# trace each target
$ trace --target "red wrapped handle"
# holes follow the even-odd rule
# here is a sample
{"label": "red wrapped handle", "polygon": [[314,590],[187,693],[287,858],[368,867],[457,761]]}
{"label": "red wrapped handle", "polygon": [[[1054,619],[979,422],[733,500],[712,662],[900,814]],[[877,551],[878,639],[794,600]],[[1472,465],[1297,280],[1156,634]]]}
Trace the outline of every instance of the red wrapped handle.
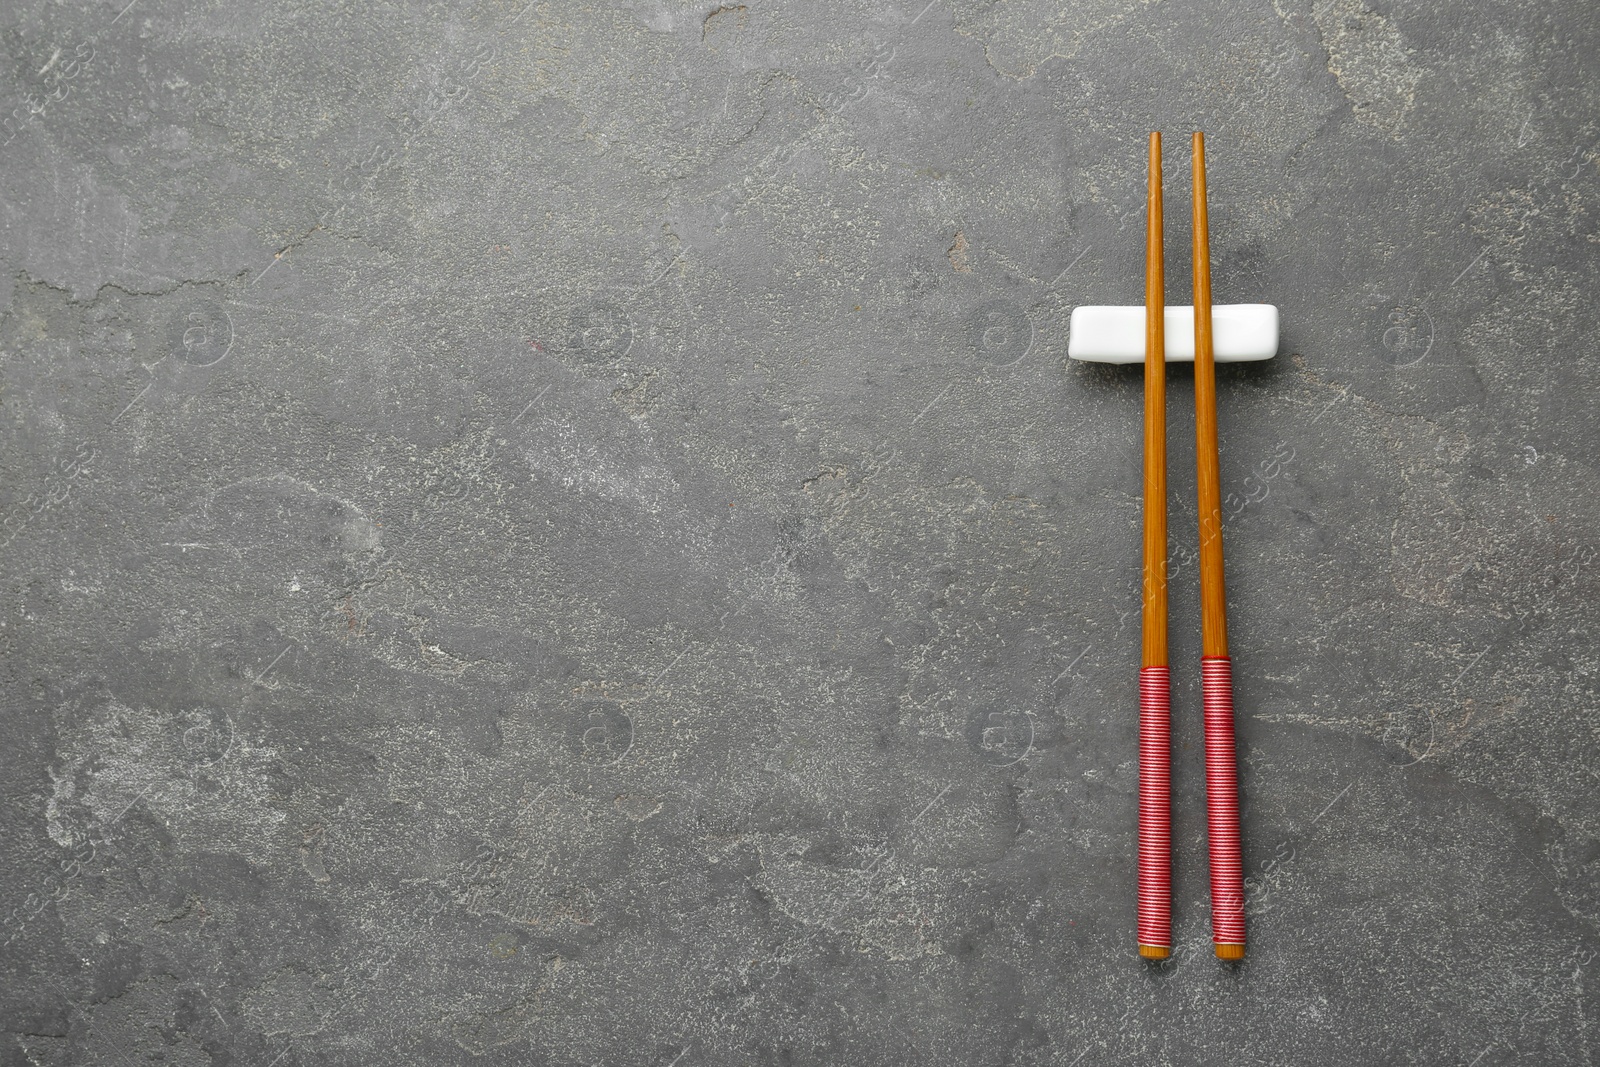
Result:
{"label": "red wrapped handle", "polygon": [[1141,955],[1147,958],[1167,958],[1171,949],[1170,704],[1169,667],[1148,665],[1140,670],[1138,864],[1137,932]]}
{"label": "red wrapped handle", "polygon": [[1203,657],[1202,664],[1207,811],[1212,903],[1213,936],[1219,958],[1242,959],[1245,942],[1243,875],[1230,658],[1225,657]]}

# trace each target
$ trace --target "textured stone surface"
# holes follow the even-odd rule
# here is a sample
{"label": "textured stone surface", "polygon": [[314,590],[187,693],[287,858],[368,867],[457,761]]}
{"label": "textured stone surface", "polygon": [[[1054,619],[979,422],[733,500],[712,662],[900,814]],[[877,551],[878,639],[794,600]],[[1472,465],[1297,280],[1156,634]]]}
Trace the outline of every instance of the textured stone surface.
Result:
{"label": "textured stone surface", "polygon": [[[821,3],[389,3],[22,0],[0,11],[0,647],[1,1061],[22,1064],[1181,1064],[1593,1062],[1600,921],[1595,538],[1600,24],[1584,1],[1400,5],[1363,0]],[[1168,130],[1170,294],[1187,303],[1187,131],[1209,131],[1217,300],[1278,302],[1287,333],[1277,362],[1222,373],[1221,422],[1253,953],[1236,969],[1210,959],[1201,793],[1190,383],[1175,371],[1172,416],[1178,955],[1160,968],[1136,960],[1132,934],[1140,375],[1065,362],[1070,307],[1140,299],[1144,132]]]}

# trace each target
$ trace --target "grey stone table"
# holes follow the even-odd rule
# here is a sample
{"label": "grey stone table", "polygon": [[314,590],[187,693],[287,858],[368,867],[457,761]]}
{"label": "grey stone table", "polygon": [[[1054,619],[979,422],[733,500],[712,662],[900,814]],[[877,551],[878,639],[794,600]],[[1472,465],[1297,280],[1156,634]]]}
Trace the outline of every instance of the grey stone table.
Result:
{"label": "grey stone table", "polygon": [[[0,700],[0,1031],[4,1064],[910,1064],[1588,1064],[1600,1046],[1596,454],[1600,20],[1586,0],[1407,4],[1378,0],[626,3],[25,0],[0,12]],[[1140,373],[1066,362],[1070,308],[1141,299],[1144,134],[1168,132],[1171,301],[1187,303],[1187,132],[1209,132],[1217,300],[1279,303],[1286,331],[1277,361],[1221,374],[1221,423],[1252,948],[1239,967],[1211,958],[1204,840],[1189,376],[1175,372],[1172,410],[1177,956],[1161,967],[1137,960],[1133,932]]]}

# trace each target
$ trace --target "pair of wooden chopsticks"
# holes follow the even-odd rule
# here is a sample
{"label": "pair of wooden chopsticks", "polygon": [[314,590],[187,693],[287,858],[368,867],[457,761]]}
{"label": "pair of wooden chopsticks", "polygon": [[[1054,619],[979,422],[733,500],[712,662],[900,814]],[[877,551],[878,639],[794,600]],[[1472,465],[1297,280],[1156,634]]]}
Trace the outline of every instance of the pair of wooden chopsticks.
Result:
{"label": "pair of wooden chopsticks", "polygon": [[[1140,681],[1140,758],[1137,922],[1140,956],[1161,960],[1171,955],[1170,692],[1168,645],[1165,386],[1165,300],[1160,133],[1150,134],[1147,221],[1144,434],[1143,630]],[[1208,231],[1203,134],[1193,134],[1193,271],[1195,354],[1196,451],[1200,538],[1199,559],[1202,617],[1202,676],[1213,933],[1216,956],[1229,961],[1243,958],[1245,946],[1242,862],[1223,562]]]}

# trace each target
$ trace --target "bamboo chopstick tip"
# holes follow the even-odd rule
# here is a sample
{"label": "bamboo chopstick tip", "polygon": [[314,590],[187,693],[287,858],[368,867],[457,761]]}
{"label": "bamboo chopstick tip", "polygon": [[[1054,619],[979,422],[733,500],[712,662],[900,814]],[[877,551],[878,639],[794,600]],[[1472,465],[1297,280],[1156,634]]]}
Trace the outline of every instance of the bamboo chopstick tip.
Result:
{"label": "bamboo chopstick tip", "polygon": [[1163,946],[1142,944],[1138,947],[1141,958],[1155,960],[1163,960],[1169,958],[1171,954],[1171,947]]}
{"label": "bamboo chopstick tip", "polygon": [[1245,945],[1241,943],[1215,943],[1215,950],[1218,960],[1233,961],[1243,960],[1245,953]]}

